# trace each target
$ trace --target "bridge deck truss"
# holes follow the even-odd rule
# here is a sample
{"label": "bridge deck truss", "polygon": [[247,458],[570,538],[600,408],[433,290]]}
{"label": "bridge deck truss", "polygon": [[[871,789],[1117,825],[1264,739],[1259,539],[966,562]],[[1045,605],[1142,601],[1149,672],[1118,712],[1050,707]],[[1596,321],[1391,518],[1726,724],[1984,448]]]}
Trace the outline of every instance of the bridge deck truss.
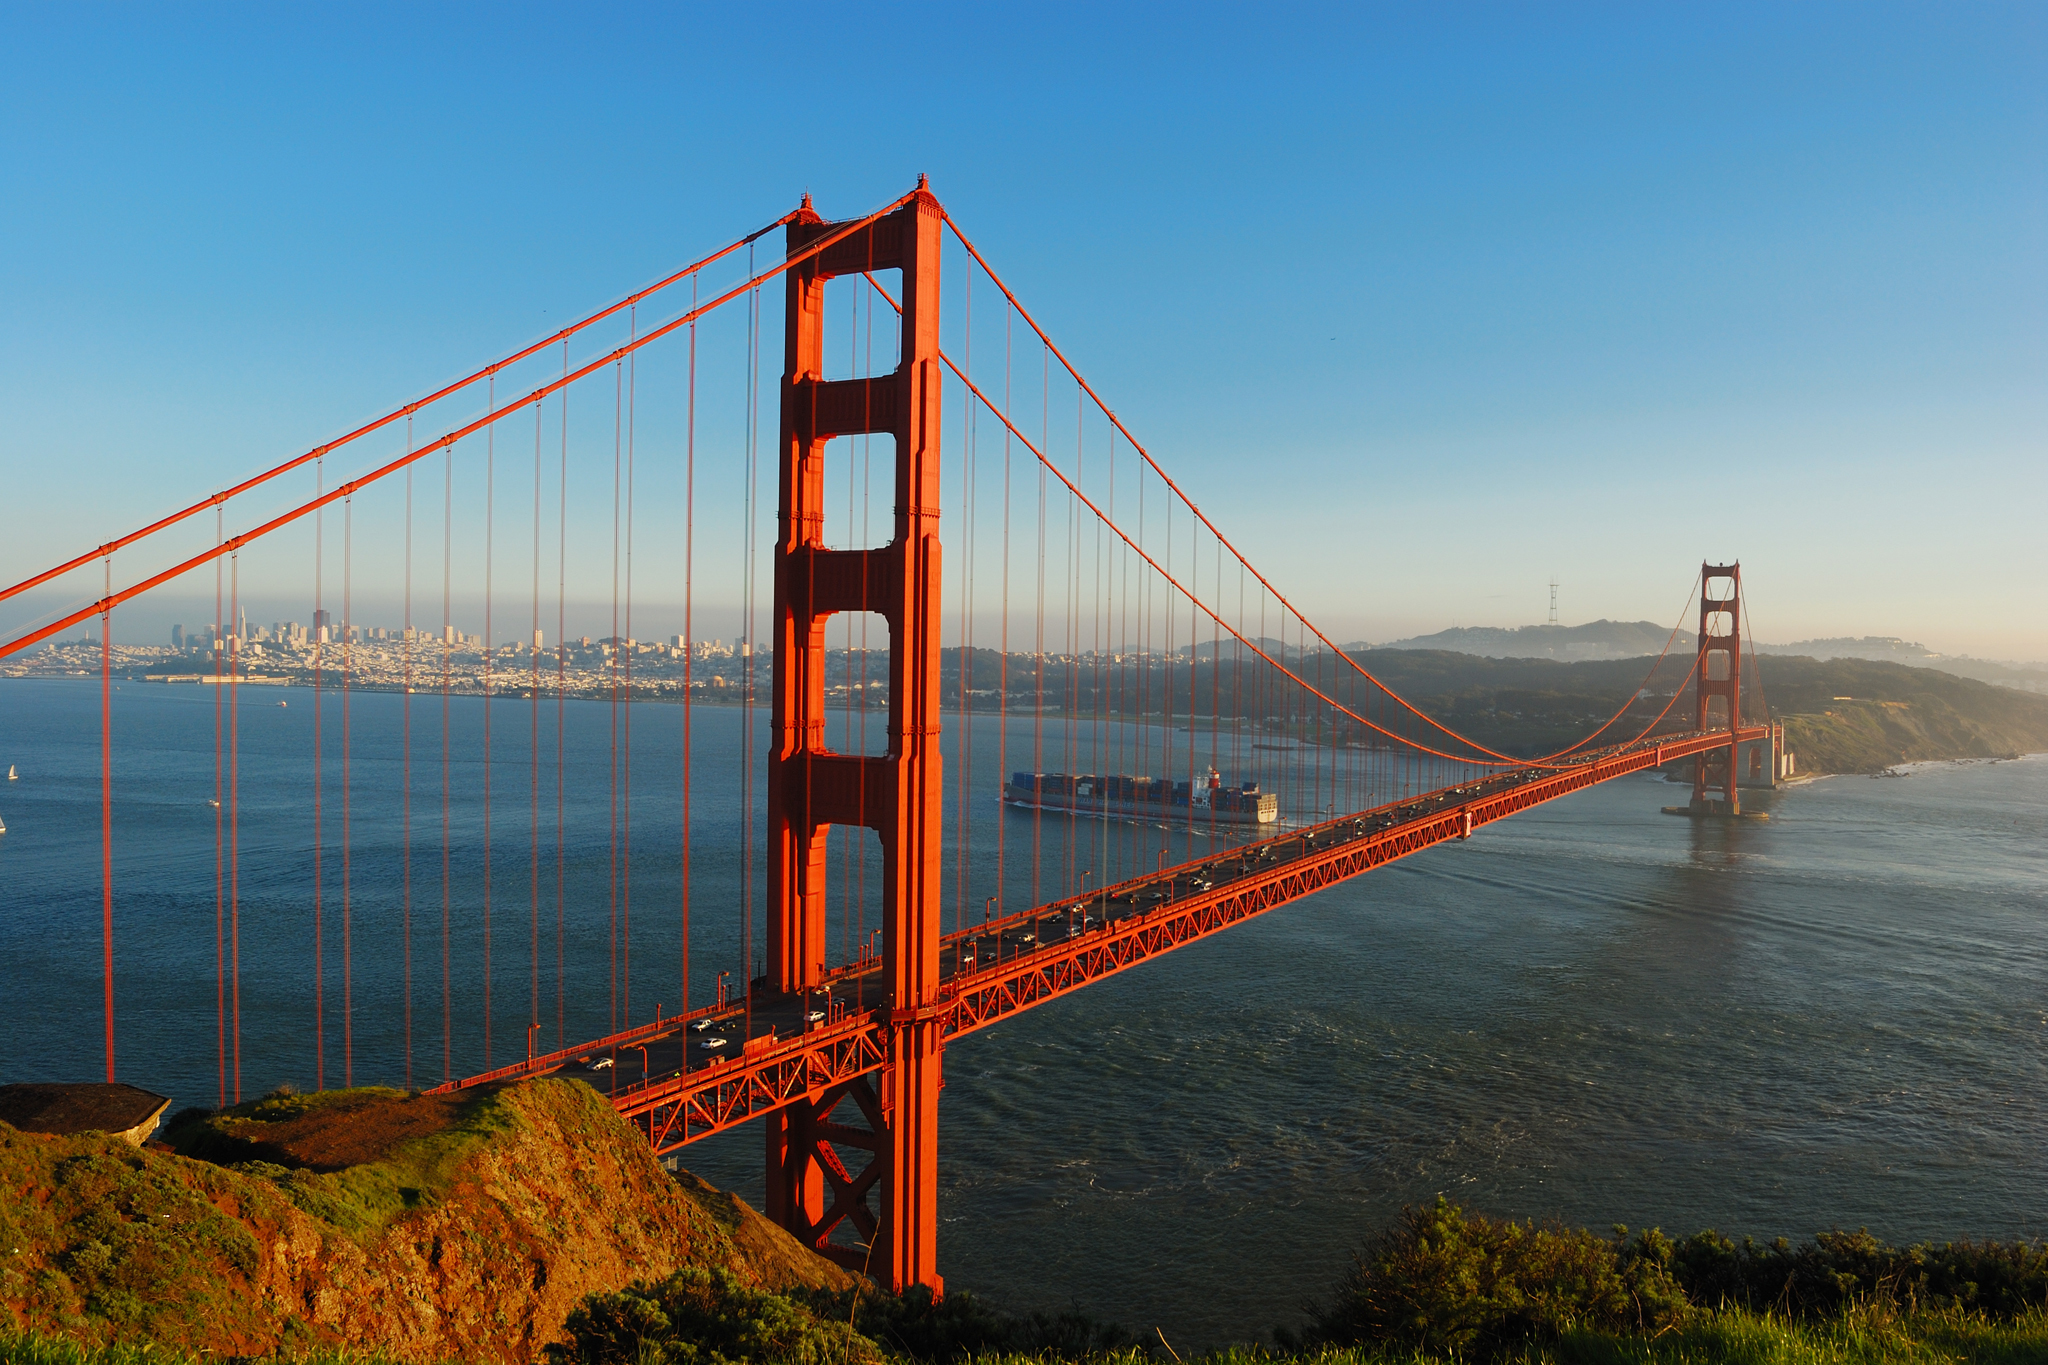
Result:
{"label": "bridge deck truss", "polygon": [[[1563,767],[1525,769],[1336,819],[1219,855],[1008,917],[991,928],[1049,919],[1116,903],[1218,871],[1231,880],[1125,917],[1100,923],[1076,937],[948,976],[934,1010],[944,1039],[961,1037],[1411,854],[1467,836],[1482,826],[1595,785],[1731,745],[1726,730],[1624,746]],[[663,1154],[801,1102],[817,1110],[829,1094],[886,1065],[890,1029],[884,1011],[869,1009],[784,1039],[758,1038],[741,1057],[620,1089],[612,1101]],[[1733,739],[1747,743],[1766,736],[1762,727],[1744,727]],[[859,962],[835,975],[842,982],[875,966]],[[549,1068],[538,1058],[532,1067],[504,1068],[503,1072],[538,1072]],[[986,929],[947,936],[954,943]],[[579,1051],[602,1050],[601,1041]]]}

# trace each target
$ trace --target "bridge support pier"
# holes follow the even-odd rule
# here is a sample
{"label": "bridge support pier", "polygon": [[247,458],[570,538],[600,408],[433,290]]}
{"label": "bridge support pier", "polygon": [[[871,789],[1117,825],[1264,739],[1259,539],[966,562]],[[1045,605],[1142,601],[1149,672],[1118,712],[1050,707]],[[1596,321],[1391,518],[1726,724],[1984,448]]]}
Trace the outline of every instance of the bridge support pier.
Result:
{"label": "bridge support pier", "polygon": [[[858,1266],[898,1291],[918,1282],[942,1291],[936,1263],[937,1099],[941,1078],[938,1022],[941,854],[939,461],[941,422],[939,299],[942,213],[923,186],[905,207],[847,236],[787,272],[774,599],[773,749],[769,767],[768,968],[771,988],[789,993],[816,986],[826,965],[826,841],[832,824],[871,827],[882,841],[884,1009],[891,1041],[879,1088],[832,1089],[778,1112],[771,1120],[767,1151],[770,1216],[821,1251],[837,1225],[848,1220],[865,1243]],[[836,612],[871,612],[886,619],[890,637],[889,750],[881,756],[835,754],[825,743],[826,626]],[[824,283],[837,275],[901,271],[901,362],[893,374],[828,382],[823,377]],[[894,538],[876,550],[831,549],[824,544],[824,451],[831,438],[865,434],[894,437]],[[831,1121],[832,1108],[850,1095],[864,1110],[874,1159],[858,1178],[839,1167],[834,1144],[863,1145]],[[791,254],[839,231],[809,209],[786,229]]]}
{"label": "bridge support pier", "polygon": [[[1696,730],[1705,731],[1712,724],[1725,724],[1729,733],[1728,747],[1701,753],[1695,758],[1695,782],[1691,807],[1694,812],[1739,815],[1737,731],[1740,727],[1741,644],[1740,621],[1740,562],[1730,565],[1703,564],[1700,591],[1700,619],[1695,670]],[[1726,716],[1710,717],[1710,703],[1717,698],[1725,699]],[[1723,597],[1714,595],[1714,584],[1722,584]],[[1718,787],[1718,800],[1709,793]]]}

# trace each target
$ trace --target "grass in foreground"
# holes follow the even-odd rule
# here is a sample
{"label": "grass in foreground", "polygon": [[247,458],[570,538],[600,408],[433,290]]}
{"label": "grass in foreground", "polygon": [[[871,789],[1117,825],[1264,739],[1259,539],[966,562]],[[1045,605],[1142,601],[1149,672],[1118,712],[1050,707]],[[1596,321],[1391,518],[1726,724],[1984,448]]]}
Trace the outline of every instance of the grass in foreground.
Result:
{"label": "grass in foreground", "polygon": [[[1853,1314],[1825,1323],[1799,1322],[1772,1315],[1728,1310],[1698,1316],[1685,1326],[1651,1338],[1570,1332],[1555,1342],[1529,1345],[1494,1358],[1501,1365],[2048,1365],[2048,1319],[2038,1312],[2003,1324],[1953,1312],[1925,1312],[1911,1315]],[[0,1336],[0,1365],[218,1365],[218,1361],[142,1346],[84,1347],[65,1338],[32,1335]],[[1324,1347],[1289,1353],[1266,1348],[1237,1348],[1177,1357],[1183,1365],[1451,1365],[1468,1357],[1366,1347]],[[1157,1340],[1149,1347],[1071,1356],[1055,1352],[980,1354],[962,1358],[983,1365],[1157,1365],[1176,1359]],[[347,1352],[318,1352],[288,1358],[293,1365],[396,1365],[385,1357]],[[658,1349],[635,1358],[649,1363],[688,1358]],[[812,1357],[819,1365],[838,1365],[841,1356]],[[706,1352],[695,1357],[706,1362],[733,1358]]]}

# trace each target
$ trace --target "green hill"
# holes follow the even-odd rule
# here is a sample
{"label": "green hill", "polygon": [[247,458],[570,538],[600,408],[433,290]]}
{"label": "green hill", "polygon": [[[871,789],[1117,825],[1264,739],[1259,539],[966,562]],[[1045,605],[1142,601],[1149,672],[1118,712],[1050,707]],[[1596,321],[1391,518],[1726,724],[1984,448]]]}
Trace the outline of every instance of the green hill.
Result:
{"label": "green hill", "polygon": [[[1767,656],[1749,660],[1745,673],[1745,718],[1783,720],[1800,773],[1864,773],[1911,761],[2004,757],[2048,750],[2048,699],[1930,669],[1869,660]],[[1441,651],[1373,650],[1351,656],[1434,718],[1504,752],[1534,755],[1574,743],[1643,686],[1652,661],[1647,658],[1566,663],[1543,659],[1496,659]],[[1665,707],[1673,691],[1688,689],[1690,658],[1667,658],[1616,734],[1632,734]],[[1689,725],[1689,694],[1672,705],[1666,727]]]}
{"label": "green hill", "polygon": [[852,1280],[731,1196],[663,1170],[644,1139],[583,1083],[544,1079],[443,1097],[372,1088],[271,1097],[216,1114],[190,1110],[174,1118],[163,1143],[140,1149],[109,1135],[52,1136],[0,1129],[0,1331],[224,1358],[292,1357],[337,1347],[411,1361],[530,1362],[565,1336],[565,1321],[588,1296],[680,1270],[719,1273],[744,1290],[844,1289]]}

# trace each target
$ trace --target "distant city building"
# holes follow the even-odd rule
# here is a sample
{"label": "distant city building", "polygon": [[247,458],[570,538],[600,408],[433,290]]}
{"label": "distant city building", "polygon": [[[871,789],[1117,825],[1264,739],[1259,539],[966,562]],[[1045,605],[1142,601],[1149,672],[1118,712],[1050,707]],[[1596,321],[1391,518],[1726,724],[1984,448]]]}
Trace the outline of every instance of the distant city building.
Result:
{"label": "distant city building", "polygon": [[182,624],[174,624],[171,634],[171,642],[174,650],[182,651],[185,646]]}

